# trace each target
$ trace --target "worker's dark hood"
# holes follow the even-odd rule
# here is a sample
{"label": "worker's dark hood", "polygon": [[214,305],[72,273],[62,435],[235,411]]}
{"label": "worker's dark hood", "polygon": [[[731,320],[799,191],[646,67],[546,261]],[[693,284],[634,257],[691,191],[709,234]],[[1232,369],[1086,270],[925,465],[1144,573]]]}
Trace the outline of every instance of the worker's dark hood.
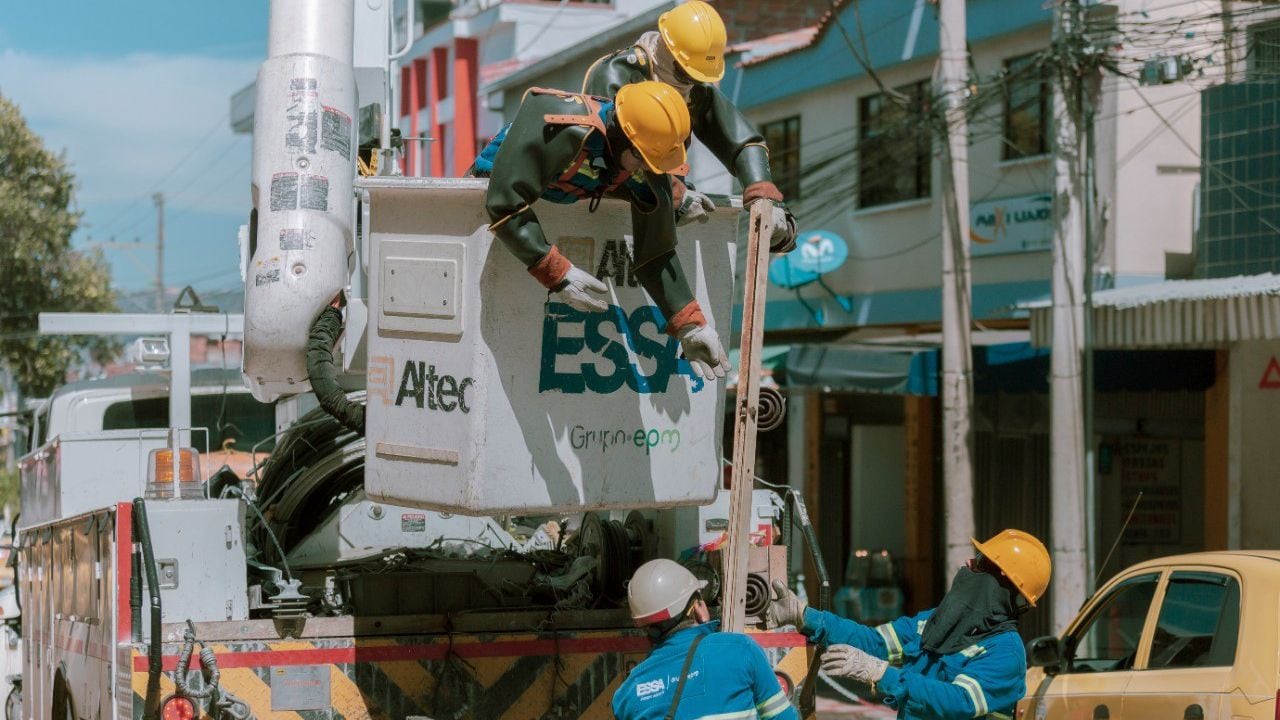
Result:
{"label": "worker's dark hood", "polygon": [[989,636],[1017,627],[1017,618],[1020,612],[1016,602],[1017,590],[993,574],[973,570],[966,566],[957,571],[952,587],[925,625],[921,641],[922,649],[942,655],[958,652]]}

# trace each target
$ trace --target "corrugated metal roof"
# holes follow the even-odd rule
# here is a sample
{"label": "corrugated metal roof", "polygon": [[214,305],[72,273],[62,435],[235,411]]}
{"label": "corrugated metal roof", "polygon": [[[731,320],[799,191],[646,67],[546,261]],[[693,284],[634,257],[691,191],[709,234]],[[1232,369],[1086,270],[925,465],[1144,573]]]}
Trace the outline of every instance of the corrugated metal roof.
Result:
{"label": "corrugated metal roof", "polygon": [[[823,25],[813,25],[735,44],[728,48],[729,52],[739,53],[739,66],[748,66],[807,47],[813,43]],[[827,22],[831,11],[827,11],[822,22]]]}
{"label": "corrugated metal roof", "polygon": [[[1092,307],[1094,348],[1208,347],[1236,341],[1280,339],[1280,275],[1265,274],[1216,279],[1170,281],[1094,292]],[[1043,299],[1021,305],[1031,311],[1032,344],[1043,347],[1051,345],[1052,329],[1051,300]]]}

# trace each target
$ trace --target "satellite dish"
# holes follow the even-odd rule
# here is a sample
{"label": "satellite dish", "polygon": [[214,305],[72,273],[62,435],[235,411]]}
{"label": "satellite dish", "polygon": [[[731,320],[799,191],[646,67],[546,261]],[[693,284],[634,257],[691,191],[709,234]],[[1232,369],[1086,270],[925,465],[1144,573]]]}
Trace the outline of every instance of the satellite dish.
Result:
{"label": "satellite dish", "polygon": [[847,313],[852,310],[852,300],[838,294],[823,282],[822,276],[841,267],[848,258],[848,247],[846,241],[835,233],[823,229],[803,233],[799,236],[796,248],[788,253],[772,260],[769,269],[769,278],[772,283],[783,288],[795,290],[797,298],[811,313],[820,326],[824,323],[824,314],[821,308],[814,308],[801,296],[799,289],[815,282],[830,294]]}

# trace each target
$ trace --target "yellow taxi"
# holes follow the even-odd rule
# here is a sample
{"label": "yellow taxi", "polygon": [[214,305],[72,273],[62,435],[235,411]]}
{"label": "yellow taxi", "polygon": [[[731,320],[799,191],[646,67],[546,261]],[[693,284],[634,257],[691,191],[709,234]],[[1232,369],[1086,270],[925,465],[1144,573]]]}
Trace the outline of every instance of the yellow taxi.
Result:
{"label": "yellow taxi", "polygon": [[1236,551],[1199,553],[1161,558],[1131,566],[1098,590],[1062,635],[1042,637],[1028,643],[1027,697],[1018,704],[1017,717],[1033,720],[1280,720],[1277,689],[1280,672],[1280,551]]}

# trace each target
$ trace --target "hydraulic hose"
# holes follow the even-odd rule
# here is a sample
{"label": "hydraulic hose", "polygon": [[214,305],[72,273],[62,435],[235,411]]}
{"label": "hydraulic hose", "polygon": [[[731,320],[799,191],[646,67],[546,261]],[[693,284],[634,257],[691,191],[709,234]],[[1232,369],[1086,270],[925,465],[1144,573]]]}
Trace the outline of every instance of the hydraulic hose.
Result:
{"label": "hydraulic hose", "polygon": [[326,307],[311,325],[306,352],[306,365],[311,386],[321,407],[344,426],[363,436],[365,431],[365,406],[350,401],[337,381],[337,374],[332,349],[342,329],[342,315],[338,308]]}
{"label": "hydraulic hose", "polygon": [[148,669],[147,690],[143,711],[143,720],[159,720],[160,690],[160,677],[162,670],[162,627],[161,600],[158,577],[144,499],[139,497],[133,500],[134,516],[134,534],[141,546],[147,581],[147,590],[150,602],[150,632],[148,652]]}
{"label": "hydraulic hose", "polygon": [[189,698],[202,700],[210,698],[218,688],[220,673],[214,651],[201,643],[201,648],[199,656],[203,669],[208,672],[208,676],[202,688],[197,688],[190,682],[189,671],[190,660],[196,643],[196,638],[189,619],[188,628],[184,633],[184,639],[182,648],[176,668],[175,679],[175,684],[181,695]]}
{"label": "hydraulic hose", "polygon": [[[831,583],[816,533],[811,522],[804,502],[797,492],[789,494],[794,507],[793,520],[798,524],[810,553],[813,564],[818,575],[819,586],[818,609],[829,610],[831,600]],[[820,671],[820,657],[815,655],[809,666],[798,704],[802,712],[807,717],[816,705],[816,681]]]}
{"label": "hydraulic hose", "polygon": [[131,641],[140,642],[142,638],[142,630],[141,626],[142,618],[142,559],[139,547],[134,547],[131,551],[131,566],[132,570],[130,578],[129,597],[131,620]]}

